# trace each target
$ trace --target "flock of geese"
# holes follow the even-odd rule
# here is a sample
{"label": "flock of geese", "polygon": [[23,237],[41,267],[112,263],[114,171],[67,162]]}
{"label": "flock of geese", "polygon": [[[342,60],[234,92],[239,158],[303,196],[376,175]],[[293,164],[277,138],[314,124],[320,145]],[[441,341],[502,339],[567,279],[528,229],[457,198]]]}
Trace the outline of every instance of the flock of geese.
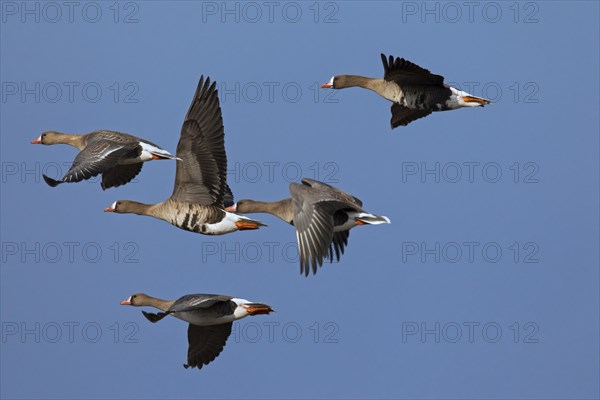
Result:
{"label": "flock of geese", "polygon": [[[331,185],[306,178],[289,186],[290,197],[272,203],[247,199],[234,202],[232,191],[227,183],[227,159],[224,143],[224,129],[216,84],[202,75],[184,121],[175,155],[144,139],[124,133],[102,130],[84,134],[68,134],[52,131],[42,133],[32,144],[68,144],[80,150],[63,179],[56,180],[44,175],[45,182],[53,188],[63,183],[79,182],[102,174],[101,186],[103,190],[127,184],[140,173],[144,162],[155,160],[176,160],[176,172],[173,192],[169,198],[157,204],[147,204],[130,200],[117,200],[103,211],[143,215],[160,219],[187,231],[208,235],[221,235],[240,230],[254,230],[266,225],[258,221],[239,214],[269,213],[295,227],[301,274],[315,273],[325,260],[339,260],[348,242],[349,230],[358,225],[374,225],[391,223],[387,217],[366,212],[359,199]],[[392,102],[391,128],[404,126],[433,112],[491,104],[489,100],[471,95],[445,84],[444,78],[401,58],[382,55],[384,78],[371,78],[355,75],[337,75],[320,87],[334,89],[360,87],[371,90]],[[223,349],[231,332],[233,321],[252,315],[268,314],[274,310],[268,305],[230,296],[203,294],[186,295],[174,301],[163,300],[139,292],[122,301],[122,305],[156,307],[161,313],[142,313],[153,324],[169,314],[188,323],[188,358],[184,367],[201,368],[215,359]]]}

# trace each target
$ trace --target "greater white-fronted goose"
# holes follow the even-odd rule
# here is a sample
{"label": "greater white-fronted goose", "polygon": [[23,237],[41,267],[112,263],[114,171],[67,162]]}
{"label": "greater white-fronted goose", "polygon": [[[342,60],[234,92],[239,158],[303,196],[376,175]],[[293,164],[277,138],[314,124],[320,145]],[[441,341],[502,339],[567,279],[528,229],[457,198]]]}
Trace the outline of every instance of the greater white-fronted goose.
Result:
{"label": "greater white-fronted goose", "polygon": [[354,75],[336,75],[328,82],[322,85],[321,88],[341,89],[351,87],[362,87],[373,91],[394,103],[391,108],[392,115],[391,122],[392,129],[401,126],[405,126],[415,120],[426,116],[435,111],[452,110],[463,107],[483,106],[491,103],[491,101],[483,98],[477,97],[445,84],[442,76],[433,74],[429,71],[403,58],[394,58],[390,54],[389,58],[381,54],[384,70],[384,78],[372,78]]}
{"label": "greater white-fronted goose", "polygon": [[333,261],[334,255],[338,262],[347,244],[350,229],[358,225],[376,225],[390,222],[389,218],[368,213],[362,207],[362,201],[330,185],[310,179],[304,178],[301,184],[291,182],[289,189],[292,197],[273,202],[265,202],[250,200],[241,200],[225,210],[242,214],[249,213],[269,213],[295,226],[301,273],[308,275],[311,268],[314,275],[322,264],[325,257]]}
{"label": "greater white-fronted goose", "polygon": [[200,80],[194,97],[183,124],[176,154],[182,160],[177,162],[176,173],[173,193],[169,198],[159,204],[147,204],[126,200],[118,200],[105,209],[106,212],[125,213],[132,213],[161,219],[187,231],[210,235],[226,234],[237,230],[256,229],[265,225],[257,221],[225,211],[224,208],[233,204],[233,196],[226,182],[227,162],[224,144],[224,129],[216,85],[202,76]]}
{"label": "greater white-fronted goose", "polygon": [[255,303],[244,299],[228,296],[208,294],[190,294],[173,301],[159,299],[139,292],[130,296],[119,304],[134,306],[151,306],[163,311],[159,313],[150,313],[142,311],[143,315],[152,323],[156,323],[167,315],[171,315],[189,323],[188,330],[188,340],[189,346],[188,350],[187,363],[182,365],[186,368],[196,368],[200,369],[211,362],[221,353],[232,330],[233,321],[249,316],[268,314],[274,311],[270,306],[262,303]]}
{"label": "greater white-fronted goose", "polygon": [[70,168],[62,179],[56,180],[43,174],[44,181],[52,188],[64,182],[77,182],[91,178],[102,173],[101,187],[105,189],[119,186],[130,182],[141,170],[144,162],[163,159],[177,159],[172,154],[153,143],[129,134],[105,130],[100,130],[85,134],[68,134],[52,131],[42,133],[38,138],[31,141],[32,144],[42,144],[46,145],[61,144],[67,144],[80,149]]}

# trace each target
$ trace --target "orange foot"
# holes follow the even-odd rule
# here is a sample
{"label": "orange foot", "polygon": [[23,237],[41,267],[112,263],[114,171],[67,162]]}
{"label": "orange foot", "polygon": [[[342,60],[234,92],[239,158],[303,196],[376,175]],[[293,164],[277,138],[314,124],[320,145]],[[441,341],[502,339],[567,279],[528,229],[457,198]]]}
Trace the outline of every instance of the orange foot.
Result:
{"label": "orange foot", "polygon": [[236,221],[235,224],[239,231],[240,230],[248,230],[259,229],[259,228],[262,224],[259,223],[255,221],[243,220],[239,220],[241,221]]}

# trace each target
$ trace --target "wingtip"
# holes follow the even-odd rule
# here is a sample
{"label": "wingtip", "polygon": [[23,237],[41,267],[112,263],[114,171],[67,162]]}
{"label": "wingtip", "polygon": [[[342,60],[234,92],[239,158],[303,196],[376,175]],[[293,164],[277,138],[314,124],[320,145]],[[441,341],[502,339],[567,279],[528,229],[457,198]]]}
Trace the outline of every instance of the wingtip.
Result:
{"label": "wingtip", "polygon": [[55,187],[62,183],[64,183],[63,182],[53,179],[43,174],[44,175],[42,175],[45,182],[51,187]]}

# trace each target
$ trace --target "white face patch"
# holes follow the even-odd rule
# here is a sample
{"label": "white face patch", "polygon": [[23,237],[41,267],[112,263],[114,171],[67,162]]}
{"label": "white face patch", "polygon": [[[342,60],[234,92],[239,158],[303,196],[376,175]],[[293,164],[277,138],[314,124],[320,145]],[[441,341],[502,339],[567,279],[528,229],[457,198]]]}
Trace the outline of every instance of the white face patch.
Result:
{"label": "white face patch", "polygon": [[117,201],[113,202],[110,206],[110,208],[114,210],[115,208],[116,210]]}

